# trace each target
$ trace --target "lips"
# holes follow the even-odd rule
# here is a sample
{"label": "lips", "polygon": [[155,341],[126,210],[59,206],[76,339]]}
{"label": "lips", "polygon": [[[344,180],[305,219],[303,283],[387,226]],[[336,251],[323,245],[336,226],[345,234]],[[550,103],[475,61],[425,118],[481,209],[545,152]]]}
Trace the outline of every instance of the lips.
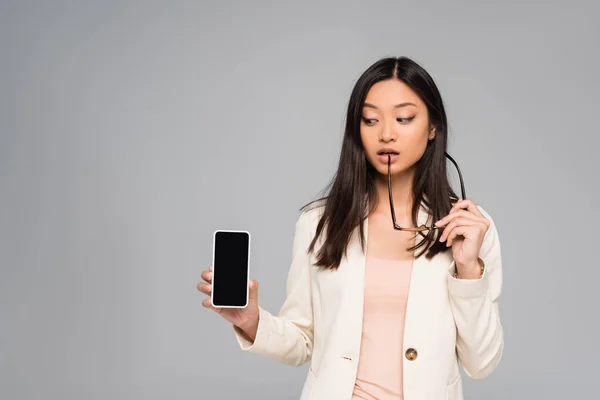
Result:
{"label": "lips", "polygon": [[399,158],[399,154],[396,152],[379,152],[377,158],[381,164],[388,164],[388,162],[392,164],[396,162]]}
{"label": "lips", "polygon": [[379,155],[398,155],[399,153],[399,152],[389,148],[385,148],[380,150],[376,153]]}

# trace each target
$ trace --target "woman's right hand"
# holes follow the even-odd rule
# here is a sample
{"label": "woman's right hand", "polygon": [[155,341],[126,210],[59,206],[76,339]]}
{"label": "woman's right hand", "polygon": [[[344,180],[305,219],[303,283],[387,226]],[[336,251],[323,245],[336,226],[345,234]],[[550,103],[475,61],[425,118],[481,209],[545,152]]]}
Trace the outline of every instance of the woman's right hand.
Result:
{"label": "woman's right hand", "polygon": [[[252,279],[249,283],[249,298],[248,305],[244,308],[219,308],[212,306],[210,298],[204,299],[202,303],[204,307],[212,309],[225,319],[242,330],[253,342],[257,331],[259,318],[258,295],[258,282]],[[212,289],[212,265],[210,265],[208,270],[202,271],[202,281],[197,284],[197,289],[203,293],[210,296]]]}

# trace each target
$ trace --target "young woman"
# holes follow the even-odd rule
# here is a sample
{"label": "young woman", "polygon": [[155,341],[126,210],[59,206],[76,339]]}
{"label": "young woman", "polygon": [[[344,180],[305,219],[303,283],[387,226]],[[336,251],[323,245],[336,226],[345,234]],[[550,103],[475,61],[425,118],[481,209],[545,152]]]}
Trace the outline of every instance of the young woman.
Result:
{"label": "young woman", "polygon": [[[338,171],[330,186],[329,195],[304,206],[296,222],[286,299],[277,317],[258,305],[258,282],[250,281],[250,305],[244,309],[215,309],[207,298],[202,305],[214,310],[231,323],[241,348],[292,365],[311,362],[301,395],[302,400],[400,399],[409,400],[461,400],[463,395],[459,363],[470,378],[481,379],[489,375],[499,363],[503,350],[503,331],[497,305],[502,287],[502,269],[499,236],[490,214],[465,196],[461,175],[461,197],[455,194],[447,179],[447,159],[454,161],[447,153],[447,120],[441,96],[432,78],[423,68],[409,58],[383,58],[366,70],[358,80],[351,95]],[[198,285],[200,291],[210,295],[212,266],[208,267]]]}

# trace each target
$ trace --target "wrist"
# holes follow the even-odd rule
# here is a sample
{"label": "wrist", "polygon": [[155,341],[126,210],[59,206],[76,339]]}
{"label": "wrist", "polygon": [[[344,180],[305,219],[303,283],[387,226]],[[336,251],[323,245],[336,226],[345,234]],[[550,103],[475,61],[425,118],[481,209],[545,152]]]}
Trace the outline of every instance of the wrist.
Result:
{"label": "wrist", "polygon": [[484,264],[482,259],[478,258],[476,264],[466,265],[462,265],[456,264],[456,270],[453,275],[456,279],[468,279],[470,280],[475,279],[479,279],[483,276],[484,270]]}
{"label": "wrist", "polygon": [[243,331],[246,336],[254,342],[258,328],[259,316],[257,313],[256,317],[248,321],[243,324],[238,325],[239,329]]}

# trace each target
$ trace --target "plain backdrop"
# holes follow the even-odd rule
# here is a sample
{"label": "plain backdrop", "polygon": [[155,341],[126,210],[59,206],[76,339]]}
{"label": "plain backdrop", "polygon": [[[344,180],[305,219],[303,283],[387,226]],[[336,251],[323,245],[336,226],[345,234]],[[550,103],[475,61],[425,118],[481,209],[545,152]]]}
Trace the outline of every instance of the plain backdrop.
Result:
{"label": "plain backdrop", "polygon": [[433,74],[445,101],[451,128],[449,152],[461,166],[468,196],[490,213],[498,227],[503,251],[504,289],[500,308],[507,346],[500,367],[485,381],[464,380],[467,399],[597,399],[600,273],[597,253],[599,145],[598,117],[600,72],[598,6],[594,1],[525,2],[521,1],[379,1],[264,2],[260,1],[175,1],[31,2],[14,0],[0,4],[0,398],[8,400],[42,399],[298,399],[308,364],[294,368],[240,350],[228,323],[200,305],[205,296],[195,289],[201,273],[211,262],[214,229],[243,229],[252,232],[251,275],[261,283],[260,304],[276,314],[284,299],[293,231],[299,208],[317,196],[334,174],[339,154],[346,108],[352,86],[364,69],[383,56],[410,56]]}

